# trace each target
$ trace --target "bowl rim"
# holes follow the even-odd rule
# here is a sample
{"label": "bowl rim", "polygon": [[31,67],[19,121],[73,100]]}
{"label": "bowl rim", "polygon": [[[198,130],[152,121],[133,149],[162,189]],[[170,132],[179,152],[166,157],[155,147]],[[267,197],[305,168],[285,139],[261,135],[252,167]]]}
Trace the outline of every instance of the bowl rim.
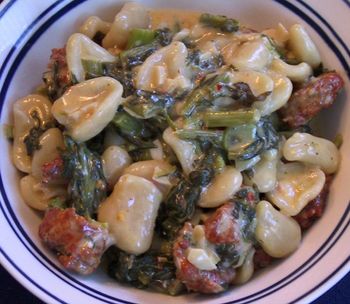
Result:
{"label": "bowl rim", "polygon": [[[6,93],[18,66],[37,39],[46,31],[46,29],[66,13],[87,0],[74,0],[70,1],[62,0],[58,0],[51,5],[34,20],[31,24],[21,35],[7,55],[0,69],[0,80],[4,74],[8,63],[11,62],[8,72],[5,76],[4,84],[0,91],[0,115],[5,101]],[[122,303],[133,303],[104,294],[78,281],[52,263],[49,258],[42,253],[31,240],[22,227],[11,207],[11,205],[7,197],[1,173],[0,171],[0,183],[1,201],[0,208],[8,223],[18,238],[27,248],[30,253],[33,253],[22,240],[21,236],[25,238],[34,251],[59,272],[85,288],[102,295],[107,299],[115,300]],[[46,296],[43,296],[43,292],[60,303],[65,303],[54,295],[40,286],[18,267],[14,261],[6,254],[2,247],[0,247],[0,261],[11,274],[23,285],[35,294],[44,300],[48,300]],[[333,51],[345,70],[350,80],[350,68],[348,63],[341,52],[335,44],[318,24],[308,15],[295,5],[285,0],[271,0],[282,5],[303,19],[310,26],[316,30],[322,39]],[[292,304],[306,298],[313,300],[327,290],[343,277],[350,269],[350,257],[349,257],[319,284],[306,293],[295,299]],[[342,39],[324,18],[320,14],[307,4],[301,0],[293,0],[301,5],[313,15],[321,23],[329,30],[348,56],[350,57],[350,51],[345,43]],[[350,224],[350,217],[344,225],[344,222],[350,213],[350,202],[345,213],[339,221],[337,226],[325,243],[320,247],[321,251],[328,243],[333,241],[333,237],[337,237],[328,250],[329,250],[343,234]],[[45,21],[38,29],[32,32],[33,26],[60,4],[67,2],[69,3],[62,7]],[[5,0],[0,6],[0,18],[3,17],[17,0]],[[320,260],[327,250],[323,254],[318,251],[307,261],[301,266],[290,274],[290,277],[306,264],[318,261],[312,261],[317,255],[321,255]],[[9,60],[13,57],[16,48],[28,35],[29,37],[25,45],[21,48],[13,61]],[[255,296],[260,292],[264,293],[264,289],[258,292],[230,303],[236,303],[253,297],[253,301],[259,300]],[[10,216],[18,229],[12,226],[11,220],[7,217]],[[349,1],[341,0],[345,3],[350,7]],[[266,289],[271,288],[287,278],[284,279]],[[41,262],[46,269],[52,272],[49,268]],[[296,276],[293,280],[297,279],[303,272]],[[4,209],[3,203],[6,207],[7,213]],[[284,284],[276,290],[286,286]],[[263,293],[262,297],[267,296]],[[105,301],[104,299],[98,298],[100,300]],[[305,270],[307,271],[312,265]]]}

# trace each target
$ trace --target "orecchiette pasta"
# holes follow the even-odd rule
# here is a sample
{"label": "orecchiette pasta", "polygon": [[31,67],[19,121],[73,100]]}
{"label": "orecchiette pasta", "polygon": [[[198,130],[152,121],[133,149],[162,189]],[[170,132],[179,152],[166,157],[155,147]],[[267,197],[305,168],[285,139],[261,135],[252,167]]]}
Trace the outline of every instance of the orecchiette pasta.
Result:
{"label": "orecchiette pasta", "polygon": [[193,230],[192,238],[190,243],[193,243],[193,247],[189,248],[187,252],[187,258],[191,264],[195,265],[198,269],[205,270],[212,270],[217,269],[216,264],[221,260],[215,252],[214,246],[207,241],[205,237],[205,231],[203,225],[196,225]]}
{"label": "orecchiette pasta", "polygon": [[54,120],[51,113],[51,102],[45,97],[41,95],[34,95],[29,95],[16,101],[13,107],[14,117],[14,127],[13,134],[14,138],[13,149],[13,160],[16,167],[22,172],[31,173],[32,159],[27,150],[25,145],[24,140],[29,133],[31,129],[39,123],[46,125]]}
{"label": "orecchiette pasta", "polygon": [[109,146],[103,153],[101,157],[103,166],[103,171],[109,185],[113,187],[116,183],[119,178],[122,174],[122,171],[131,164],[132,160],[128,153],[123,148],[116,146]]}
{"label": "orecchiette pasta", "polygon": [[82,60],[89,60],[97,62],[114,62],[116,59],[110,53],[100,46],[84,35],[79,33],[75,33],[69,38],[66,46],[67,62],[68,67],[70,71],[75,78],[79,82],[85,80],[85,72]]}
{"label": "orecchiette pasta", "polygon": [[134,28],[148,28],[150,24],[150,18],[148,13],[146,9],[141,5],[135,2],[127,2],[123,7],[120,12],[116,15],[113,23],[110,30],[105,37],[102,44],[104,48],[110,48],[115,47],[122,48],[126,45],[128,38],[130,30]]}
{"label": "orecchiette pasta", "polygon": [[286,141],[283,147],[283,155],[287,160],[292,161],[299,161],[310,164],[318,165],[325,173],[330,174],[334,173],[337,169],[339,164],[339,152],[335,144],[330,141],[323,138],[317,137],[307,133],[296,133]]}
{"label": "orecchiette pasta", "polygon": [[[41,136],[39,141],[40,149],[35,151],[33,155],[32,164],[32,175],[39,180],[42,180],[42,169],[43,165],[59,157],[59,149],[64,149],[64,145],[62,133],[58,128],[50,128]],[[56,183],[61,181],[55,180]]]}
{"label": "orecchiette pasta", "polygon": [[283,24],[279,23],[277,27],[275,28],[268,29],[263,31],[264,34],[267,35],[273,39],[279,46],[284,47],[286,44],[289,38],[289,33],[287,29],[285,28]]}
{"label": "orecchiette pasta", "polygon": [[136,84],[137,88],[150,91],[155,90],[169,93],[177,89],[187,89],[191,87],[190,72],[186,64],[186,60],[188,53],[186,46],[181,42],[175,41],[169,45],[159,50],[147,58],[145,62],[141,66],[137,73],[136,80]]}
{"label": "orecchiette pasta", "polygon": [[290,48],[298,60],[308,63],[311,67],[316,68],[321,62],[320,55],[316,46],[312,40],[303,26],[299,24],[295,24],[289,29],[290,37],[288,43]]}
{"label": "orecchiette pasta", "polygon": [[272,62],[270,69],[284,76],[288,77],[291,81],[298,82],[303,82],[307,80],[312,74],[313,73],[312,69],[310,65],[304,62],[301,63],[296,65],[291,65],[277,58],[275,58]]}
{"label": "orecchiette pasta", "polygon": [[103,21],[99,17],[95,16],[90,16],[83,24],[80,28],[79,33],[83,34],[91,39],[93,39],[95,35],[99,32],[103,34],[107,34],[109,31],[111,27],[111,23]]}
{"label": "orecchiette pasta", "polygon": [[154,184],[144,178],[127,174],[122,176],[116,184],[112,193],[99,207],[98,216],[98,221],[108,223],[110,232],[115,241],[116,245],[121,249],[132,254],[142,254],[150,248],[152,240],[156,218],[159,206],[163,198],[161,193]]}
{"label": "orecchiette pasta", "polygon": [[51,185],[43,183],[38,179],[30,175],[28,175],[20,179],[20,188],[21,194],[25,202],[31,207],[35,209],[43,211],[47,208],[50,200],[57,197],[64,199],[67,195],[67,191],[65,186],[61,185]]}
{"label": "orecchiette pasta", "polygon": [[253,105],[254,107],[260,110],[262,116],[266,116],[279,109],[286,104],[292,93],[293,87],[292,82],[288,78],[276,73],[271,71],[268,74],[274,82],[274,87],[271,95],[266,98],[266,100],[262,101],[255,102]]}
{"label": "orecchiette pasta", "polygon": [[278,167],[277,179],[278,183],[276,188],[272,191],[267,193],[267,198],[285,214],[292,216],[296,215],[313,199],[320,193],[325,183],[325,175],[317,166],[309,166],[296,162],[290,162],[292,163],[280,164]]}
{"label": "orecchiette pasta", "polygon": [[256,39],[254,40],[245,42],[241,45],[236,48],[227,64],[230,64],[239,69],[250,69],[259,71],[264,69],[267,66],[269,66],[273,58],[273,56],[263,39]]}
{"label": "orecchiette pasta", "polygon": [[209,208],[213,208],[217,207],[221,205],[231,198],[238,191],[241,186],[242,182],[242,176],[240,172],[233,167],[228,166],[216,176],[211,184],[202,192],[198,205],[201,207]]}
{"label": "orecchiette pasta", "polygon": [[253,250],[249,251],[244,261],[242,266],[237,269],[235,278],[233,282],[233,284],[243,284],[250,280],[254,272],[254,259],[255,249],[251,249]]}
{"label": "orecchiette pasta", "polygon": [[259,192],[264,193],[271,191],[275,188],[277,181],[277,170],[278,156],[279,158],[278,152],[275,148],[270,150],[266,151],[262,154],[261,159],[256,165],[251,168],[252,172],[252,177],[246,176],[245,181],[248,184],[254,184],[258,187]]}
{"label": "orecchiette pasta", "polygon": [[173,166],[167,162],[163,160],[148,160],[136,162],[127,167],[123,172],[123,175],[126,174],[142,177],[154,183],[165,196],[169,191],[172,185],[169,183],[159,183],[155,176],[161,175],[163,173],[168,174],[174,170]]}
{"label": "orecchiette pasta", "polygon": [[288,216],[283,214],[275,209],[268,201],[260,201],[256,207],[257,223],[255,234],[257,240],[266,253],[273,257],[280,258],[289,255],[297,249],[301,241],[301,230],[299,225],[295,220]]}
{"label": "orecchiette pasta", "polygon": [[125,141],[117,132],[114,127],[107,126],[107,128],[105,128],[105,131],[103,145],[104,149],[106,149],[111,146],[120,146],[124,144],[125,142]]}
{"label": "orecchiette pasta", "polygon": [[122,101],[123,86],[116,80],[109,77],[99,77],[99,78],[88,80],[69,88],[62,97],[56,100],[52,108],[52,113],[59,123],[63,124],[68,130],[69,135],[74,139],[78,141],[85,141],[93,137],[102,131],[112,119],[118,107]]}
{"label": "orecchiette pasta", "polygon": [[243,71],[239,71],[233,72],[228,74],[232,83],[242,82],[247,83],[255,96],[258,96],[264,93],[268,92],[272,92],[274,88],[274,82],[271,78],[270,76],[265,73],[255,71],[251,70],[241,70]]}
{"label": "orecchiette pasta", "polygon": [[189,174],[193,169],[194,167],[194,162],[196,158],[196,149],[195,145],[191,142],[179,139],[179,138],[174,132],[171,128],[167,128],[164,132],[163,134],[163,138],[166,143],[172,148],[176,155],[185,173],[185,174]]}
{"label": "orecchiette pasta", "polygon": [[157,160],[161,160],[165,158],[165,156],[163,150],[162,143],[158,140],[156,140],[152,143],[157,147],[150,149],[150,152],[152,159]]}

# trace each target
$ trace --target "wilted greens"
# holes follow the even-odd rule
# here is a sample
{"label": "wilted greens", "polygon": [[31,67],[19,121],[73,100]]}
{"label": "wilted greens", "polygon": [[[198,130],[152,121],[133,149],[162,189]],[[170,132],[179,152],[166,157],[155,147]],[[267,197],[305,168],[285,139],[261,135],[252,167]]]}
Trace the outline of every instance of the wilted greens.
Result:
{"label": "wilted greens", "polygon": [[76,143],[68,136],[64,136],[65,148],[61,155],[64,163],[64,170],[63,175],[70,181],[68,187],[69,198],[68,203],[75,208],[77,213],[90,218],[94,218],[99,204],[106,198],[107,192],[107,186],[105,178],[103,174],[102,165],[99,155],[92,152],[88,149],[84,143]]}

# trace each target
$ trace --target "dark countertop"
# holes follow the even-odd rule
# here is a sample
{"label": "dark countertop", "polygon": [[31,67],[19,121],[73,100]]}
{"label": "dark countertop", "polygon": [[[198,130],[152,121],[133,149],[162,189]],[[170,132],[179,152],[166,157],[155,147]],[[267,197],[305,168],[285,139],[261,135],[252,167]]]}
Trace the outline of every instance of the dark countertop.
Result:
{"label": "dark countertop", "polygon": [[[14,279],[10,276],[2,266],[0,266],[0,303],[27,304],[42,304],[43,302],[38,299],[24,288]],[[340,282],[325,294],[311,304],[350,304],[350,273],[343,278]],[[278,304],[283,304],[282,302]]]}

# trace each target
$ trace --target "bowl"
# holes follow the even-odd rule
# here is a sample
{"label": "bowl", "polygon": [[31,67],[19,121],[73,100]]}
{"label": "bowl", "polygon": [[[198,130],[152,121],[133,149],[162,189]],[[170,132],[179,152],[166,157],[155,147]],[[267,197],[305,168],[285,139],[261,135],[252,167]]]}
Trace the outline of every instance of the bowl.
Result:
{"label": "bowl", "polygon": [[[319,220],[305,233],[300,248],[290,256],[257,273],[247,284],[233,288],[226,292],[215,296],[201,296],[194,294],[173,297],[119,285],[100,270],[87,278],[67,272],[58,264],[54,255],[45,248],[40,241],[37,233],[41,215],[28,207],[23,201],[19,193],[19,174],[12,164],[9,141],[1,133],[0,142],[1,149],[0,166],[0,221],[1,225],[0,254],[1,264],[24,286],[47,303],[227,303],[306,303],[318,297],[344,276],[350,269],[349,255],[350,249],[350,189],[349,185],[350,151],[350,106],[349,101],[350,81],[350,34],[347,27],[350,9],[349,3],[345,0],[321,1],[251,0],[247,1],[215,0],[146,0],[141,2],[151,8],[177,8],[223,14],[237,18],[244,24],[260,30],[282,22],[287,26],[298,22],[306,27],[319,49],[326,67],[336,70],[341,74],[345,82],[345,89],[333,107],[320,115],[318,126],[320,134],[332,140],[337,132],[342,134],[344,142],[341,148],[342,161],[341,166],[332,184],[326,210],[323,217]],[[73,0],[19,1],[2,1],[0,8],[0,97],[1,125],[12,122],[12,104],[19,98],[31,92],[41,81],[42,73],[46,67],[51,48],[63,46],[68,38],[88,16],[95,15],[111,21],[124,1],[110,0],[99,1],[87,0]]]}

